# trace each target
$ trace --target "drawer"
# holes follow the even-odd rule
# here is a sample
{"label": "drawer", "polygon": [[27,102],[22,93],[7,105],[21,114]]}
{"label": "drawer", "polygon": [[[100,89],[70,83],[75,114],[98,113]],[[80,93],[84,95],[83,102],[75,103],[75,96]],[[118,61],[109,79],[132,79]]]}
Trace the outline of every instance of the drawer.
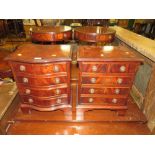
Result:
{"label": "drawer", "polygon": [[112,105],[125,105],[127,101],[127,98],[118,98],[117,96],[112,98],[108,97],[110,98],[102,97],[81,97],[80,100],[80,104],[93,104],[91,105],[96,104],[101,104],[105,105],[103,104],[107,105],[105,104]]}
{"label": "drawer", "polygon": [[88,76],[82,76],[82,84],[96,84],[111,85],[125,85],[130,86],[128,85],[132,84],[133,78],[132,76],[119,76],[121,75],[117,76],[103,76],[99,77],[95,75],[90,77]]}
{"label": "drawer", "polygon": [[116,63],[111,63],[110,66],[109,72],[112,73],[135,73],[137,71],[139,64],[140,63],[136,63],[132,62],[131,63],[125,62],[118,62]]}
{"label": "drawer", "polygon": [[65,62],[61,63],[63,62],[56,63],[40,64],[30,64],[24,63],[12,62],[11,65],[14,71],[14,72],[18,72],[22,73],[39,75],[46,74],[54,73],[67,72],[67,63]]}
{"label": "drawer", "polygon": [[43,98],[28,96],[21,96],[22,101],[25,103],[38,106],[44,107],[48,107],[56,105],[64,104],[68,104],[68,99],[67,95],[63,97],[48,98]]}
{"label": "drawer", "polygon": [[81,90],[81,94],[102,94],[117,95],[125,95],[129,93],[130,88],[128,87],[124,88],[120,87],[108,87],[96,86],[92,86],[86,87],[82,86]]}
{"label": "drawer", "polygon": [[17,75],[16,80],[17,83],[20,83],[25,85],[34,86],[47,86],[60,84],[64,84],[68,82],[67,80],[67,76],[53,76],[55,77],[51,76],[31,76]]}
{"label": "drawer", "polygon": [[41,97],[59,96],[61,95],[68,94],[68,89],[67,85],[63,85],[45,88],[43,87],[32,87],[24,86],[20,84],[18,84],[18,89],[20,93],[20,95],[29,95]]}
{"label": "drawer", "polygon": [[80,71],[84,72],[88,72],[101,73],[106,73],[107,71],[107,67],[108,65],[104,63],[98,62],[84,62],[80,63]]}

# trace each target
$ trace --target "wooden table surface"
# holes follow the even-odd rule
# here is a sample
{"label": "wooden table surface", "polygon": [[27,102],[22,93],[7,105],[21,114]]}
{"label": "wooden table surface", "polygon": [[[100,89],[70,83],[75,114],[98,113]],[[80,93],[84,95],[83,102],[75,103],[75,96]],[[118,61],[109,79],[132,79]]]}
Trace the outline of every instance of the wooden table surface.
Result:
{"label": "wooden table surface", "polygon": [[73,95],[72,99],[73,111],[73,115],[72,119],[66,121],[63,111],[59,110],[52,112],[41,112],[33,110],[32,111],[31,115],[27,115],[22,113],[19,108],[14,118],[10,122],[10,126],[7,132],[7,134],[11,135],[18,134],[51,134],[56,135],[69,134],[73,135],[74,134],[85,134],[83,135],[90,134],[143,134],[151,134],[146,124],[147,121],[145,116],[144,115],[130,97],[128,102],[129,108],[125,116],[119,116],[114,112],[116,111],[104,110],[96,110],[87,112],[83,120],[84,121],[80,121],[76,120],[76,112],[75,112],[77,97],[76,93],[77,87],[77,65],[75,64],[76,65],[72,65],[72,76],[71,74],[72,87],[71,85]]}

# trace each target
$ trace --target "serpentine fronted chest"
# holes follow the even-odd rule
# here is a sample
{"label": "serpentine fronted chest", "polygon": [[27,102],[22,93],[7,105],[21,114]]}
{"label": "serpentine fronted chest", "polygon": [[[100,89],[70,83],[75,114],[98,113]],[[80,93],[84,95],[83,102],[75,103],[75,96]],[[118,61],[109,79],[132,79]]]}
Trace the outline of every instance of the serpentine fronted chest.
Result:
{"label": "serpentine fronted chest", "polygon": [[19,47],[16,51],[7,58],[11,67],[19,92],[21,99],[21,110],[24,112],[30,112],[30,109],[33,109],[41,111],[50,111],[58,109],[62,109],[65,112],[71,112],[70,93],[70,73],[71,51],[71,45],[42,45],[28,44]]}

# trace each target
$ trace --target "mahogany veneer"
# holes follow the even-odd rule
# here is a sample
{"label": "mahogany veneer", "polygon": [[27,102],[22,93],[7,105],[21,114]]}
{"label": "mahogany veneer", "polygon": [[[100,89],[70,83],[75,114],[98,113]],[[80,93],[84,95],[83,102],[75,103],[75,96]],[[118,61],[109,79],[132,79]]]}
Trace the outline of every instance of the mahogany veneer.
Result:
{"label": "mahogany veneer", "polygon": [[67,26],[45,26],[41,27],[33,28],[31,35],[32,41],[45,42],[52,42],[65,41],[70,40],[72,36],[72,32],[71,27]]}
{"label": "mahogany veneer", "polygon": [[114,40],[115,34],[116,33],[115,30],[110,29],[110,28],[98,26],[86,26],[84,27],[79,27],[75,29],[75,39],[80,40],[78,41],[93,42],[109,43],[110,43]]}
{"label": "mahogany veneer", "polygon": [[16,51],[7,58],[12,69],[18,88],[21,99],[21,110],[24,112],[29,113],[31,109],[35,109],[41,111],[50,111],[58,109],[62,109],[65,113],[71,113],[72,107],[70,101],[70,72],[71,50],[71,45],[45,45],[47,46],[41,45],[30,44],[24,45],[19,47]]}
{"label": "mahogany veneer", "polygon": [[130,89],[132,85],[134,78],[139,66],[143,61],[142,59],[138,58],[135,54],[130,51],[126,51],[120,48],[122,47],[106,46],[79,46],[77,60],[79,64],[79,68],[80,70],[79,74],[78,95],[78,103],[76,108],[77,110],[77,119],[82,120],[83,115],[85,111],[96,109],[106,109],[117,110],[119,115],[124,115],[127,108],[127,102],[129,94]]}

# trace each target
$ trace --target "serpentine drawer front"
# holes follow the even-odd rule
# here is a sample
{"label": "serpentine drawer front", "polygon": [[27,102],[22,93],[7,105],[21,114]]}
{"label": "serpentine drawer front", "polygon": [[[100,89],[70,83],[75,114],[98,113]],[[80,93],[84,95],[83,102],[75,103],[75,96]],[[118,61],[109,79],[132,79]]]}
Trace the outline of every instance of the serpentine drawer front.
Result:
{"label": "serpentine drawer front", "polygon": [[18,47],[17,50],[8,57],[7,58],[12,69],[18,88],[21,99],[21,110],[26,113],[30,112],[30,109],[33,109],[41,111],[53,111],[51,110],[61,109],[65,112],[70,113],[72,108],[70,101],[71,94],[70,93],[70,73],[71,51],[71,45],[46,45],[28,44],[24,45]]}
{"label": "serpentine drawer front", "polygon": [[106,109],[117,110],[119,115],[124,115],[127,108],[127,102],[130,90],[134,80],[134,78],[139,66],[143,61],[143,60],[137,57],[133,52],[129,51],[124,51],[120,46],[116,47],[112,46],[79,46],[78,50],[77,59],[79,66],[79,71],[80,69],[79,76],[78,93],[77,114],[77,118],[82,119],[84,112],[89,110],[98,109]]}

